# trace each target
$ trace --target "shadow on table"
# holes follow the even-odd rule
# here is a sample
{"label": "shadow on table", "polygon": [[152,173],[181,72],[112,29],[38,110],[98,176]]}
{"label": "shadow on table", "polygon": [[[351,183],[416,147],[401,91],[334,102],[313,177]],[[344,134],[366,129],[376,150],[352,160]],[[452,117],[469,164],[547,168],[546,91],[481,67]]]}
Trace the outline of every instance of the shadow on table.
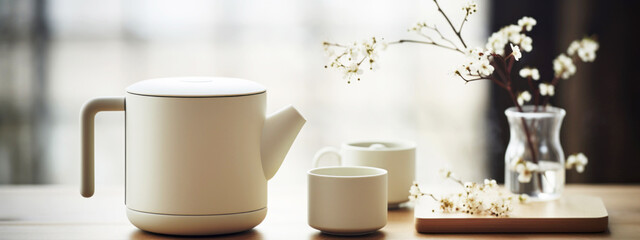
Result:
{"label": "shadow on table", "polygon": [[232,239],[263,240],[262,234],[254,229],[243,232],[223,235],[209,236],[180,236],[159,234],[143,231],[141,230],[137,230],[131,234],[130,239],[134,240],[149,239],[159,239],[163,240],[180,239],[225,239],[234,240]]}
{"label": "shadow on table", "polygon": [[377,231],[377,232],[369,234],[358,236],[340,236],[327,234],[318,232],[311,237],[312,240],[335,240],[344,239],[355,240],[359,239],[376,240],[385,239],[385,233],[381,231]]}

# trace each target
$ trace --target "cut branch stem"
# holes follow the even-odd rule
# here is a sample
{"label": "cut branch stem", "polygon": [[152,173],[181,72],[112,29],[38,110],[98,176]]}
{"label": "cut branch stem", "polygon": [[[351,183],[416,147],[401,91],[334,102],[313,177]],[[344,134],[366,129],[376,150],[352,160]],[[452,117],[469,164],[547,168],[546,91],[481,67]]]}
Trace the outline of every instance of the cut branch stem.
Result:
{"label": "cut branch stem", "polygon": [[389,42],[388,44],[390,45],[395,44],[410,43],[425,44],[432,45],[444,48],[462,53],[464,54],[464,52],[462,50],[444,45],[431,41],[425,41],[406,39],[402,39],[395,42]]}
{"label": "cut branch stem", "polygon": [[[438,10],[441,14],[446,20],[451,28],[458,38],[462,44],[464,48],[467,48],[467,46],[464,40],[461,36],[461,35],[460,31],[456,30],[456,29],[451,21],[446,14],[442,9],[437,1],[438,0],[434,0],[434,2],[436,5]],[[465,18],[466,20],[466,17]],[[464,24],[464,21],[463,22]]]}

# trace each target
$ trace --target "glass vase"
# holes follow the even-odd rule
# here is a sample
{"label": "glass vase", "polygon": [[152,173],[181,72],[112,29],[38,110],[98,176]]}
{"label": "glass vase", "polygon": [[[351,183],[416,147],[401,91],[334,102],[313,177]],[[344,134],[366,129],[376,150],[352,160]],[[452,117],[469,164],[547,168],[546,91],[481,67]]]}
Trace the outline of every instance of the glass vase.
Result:
{"label": "glass vase", "polygon": [[565,184],[564,153],[559,140],[561,126],[565,113],[564,109],[548,106],[523,106],[521,112],[515,107],[508,108],[505,112],[510,128],[510,140],[505,155],[505,187],[513,193],[518,194],[528,194],[531,200],[543,201],[556,199],[561,196]]}

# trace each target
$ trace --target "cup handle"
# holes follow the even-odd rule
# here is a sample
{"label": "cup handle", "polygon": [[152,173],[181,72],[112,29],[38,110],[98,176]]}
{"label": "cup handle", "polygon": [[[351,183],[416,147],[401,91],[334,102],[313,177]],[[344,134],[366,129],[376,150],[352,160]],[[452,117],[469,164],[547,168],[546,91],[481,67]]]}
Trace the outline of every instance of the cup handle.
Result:
{"label": "cup handle", "polygon": [[342,165],[342,161],[341,156],[338,149],[334,147],[325,147],[321,149],[314,155],[313,162],[313,167],[316,168],[325,157],[333,155],[338,161],[338,165]]}

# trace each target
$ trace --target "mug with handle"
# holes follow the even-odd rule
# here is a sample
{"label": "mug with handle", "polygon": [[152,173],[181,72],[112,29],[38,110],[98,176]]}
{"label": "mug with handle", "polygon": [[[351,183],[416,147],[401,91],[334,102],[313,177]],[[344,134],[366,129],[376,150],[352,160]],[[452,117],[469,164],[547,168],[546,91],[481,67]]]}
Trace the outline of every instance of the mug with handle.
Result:
{"label": "mug with handle", "polygon": [[[323,148],[316,153],[313,160],[313,167],[318,167],[322,165],[365,166],[381,168],[388,171],[388,207],[393,208],[398,207],[398,205],[409,200],[409,190],[415,178],[415,143],[408,141],[397,140],[385,141],[369,140],[371,141],[355,141],[343,143],[340,150],[334,147],[327,147]],[[331,161],[332,163],[326,164]]]}

